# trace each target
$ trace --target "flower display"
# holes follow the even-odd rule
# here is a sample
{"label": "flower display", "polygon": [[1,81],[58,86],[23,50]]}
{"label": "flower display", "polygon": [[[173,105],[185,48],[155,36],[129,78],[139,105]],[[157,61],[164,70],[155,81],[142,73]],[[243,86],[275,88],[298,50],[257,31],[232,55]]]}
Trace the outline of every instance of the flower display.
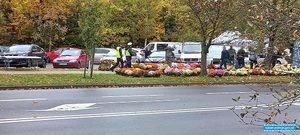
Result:
{"label": "flower display", "polygon": [[213,69],[208,69],[207,75],[211,77],[213,77],[217,74],[215,74],[215,70]]}
{"label": "flower display", "polygon": [[221,69],[216,69],[215,71],[215,75],[221,77],[224,75],[225,71]]}
{"label": "flower display", "polygon": [[[200,75],[201,71],[201,64],[195,63],[188,64],[180,63],[172,63],[171,67],[166,64],[148,63],[142,63],[138,64],[133,64],[132,68],[115,68],[115,72],[118,74],[127,76],[140,77],[158,77],[162,75],[175,76],[193,76]],[[246,66],[244,68],[236,69],[232,66],[228,66],[227,70],[218,69],[217,70],[215,66],[211,65],[207,66],[210,67],[207,71],[208,75],[212,77],[217,76],[221,77],[224,76],[237,76],[258,75],[265,75],[269,76],[284,75],[292,75],[296,74],[300,75],[300,68],[295,67],[288,64],[284,65],[277,65],[271,70],[266,70],[258,68],[252,69]]]}
{"label": "flower display", "polygon": [[100,64],[98,68],[98,70],[103,71],[109,71],[111,66],[116,63],[117,62],[115,62],[112,60],[102,60],[101,59]]}

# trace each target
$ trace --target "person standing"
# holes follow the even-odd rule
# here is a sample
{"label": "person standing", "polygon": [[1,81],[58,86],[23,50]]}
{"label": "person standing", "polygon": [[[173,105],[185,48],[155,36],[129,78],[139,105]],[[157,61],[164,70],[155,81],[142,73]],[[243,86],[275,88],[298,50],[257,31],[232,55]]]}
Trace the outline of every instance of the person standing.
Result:
{"label": "person standing", "polygon": [[249,58],[250,64],[250,69],[256,68],[255,67],[256,64],[257,66],[257,57],[255,51],[255,49],[251,47],[249,47],[250,52],[249,56],[250,54]]}
{"label": "person standing", "polygon": [[280,58],[278,54],[278,51],[276,50],[274,50],[271,58],[271,62],[272,66],[271,64],[272,68],[276,65],[278,57],[279,58]]}
{"label": "person standing", "polygon": [[122,69],[124,64],[123,59],[122,48],[122,44],[119,44],[118,48],[117,46],[116,49],[116,54],[117,62],[109,69],[113,72],[115,68],[120,64],[118,63],[121,63],[121,67]]}
{"label": "person standing", "polygon": [[227,69],[227,63],[229,59],[230,55],[230,53],[227,49],[226,51],[226,47],[224,46],[222,51],[221,54],[220,69],[222,69],[223,64],[224,66],[224,68]]}
{"label": "person standing", "polygon": [[237,54],[238,66],[240,68],[241,68],[245,66],[244,59],[244,58],[246,54],[246,53],[243,46],[238,50]]}
{"label": "person standing", "polygon": [[166,62],[171,68],[172,60],[173,58],[174,60],[175,56],[173,52],[174,50],[175,49],[170,46],[167,46],[165,49],[166,53],[165,51],[166,55],[165,53],[166,57],[165,55],[166,61]]}
{"label": "person standing", "polygon": [[132,47],[130,46],[132,46],[132,42],[129,42],[125,48],[126,63],[125,66],[127,68],[131,68],[131,62],[132,56],[135,56],[136,55],[134,51],[133,53]]}
{"label": "person standing", "polygon": [[233,65],[235,64],[236,51],[231,44],[229,51],[228,49],[229,53],[229,63]]}
{"label": "person standing", "polygon": [[145,51],[145,58],[147,59],[152,52],[151,53],[150,47],[147,47]]}

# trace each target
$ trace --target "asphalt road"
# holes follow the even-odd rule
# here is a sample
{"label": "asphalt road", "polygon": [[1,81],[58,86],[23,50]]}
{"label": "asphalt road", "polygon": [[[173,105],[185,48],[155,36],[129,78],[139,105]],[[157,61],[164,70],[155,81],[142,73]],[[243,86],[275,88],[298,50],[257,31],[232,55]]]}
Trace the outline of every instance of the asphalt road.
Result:
{"label": "asphalt road", "polygon": [[[53,67],[52,63],[47,63],[46,68],[53,68]],[[100,64],[94,64],[93,70],[94,69],[98,69],[99,65]]]}
{"label": "asphalt road", "polygon": [[[259,135],[271,135],[276,134],[273,132],[263,132],[261,126],[242,125],[239,120],[229,109],[234,106],[242,106],[234,101],[230,98],[241,96],[243,100],[251,94],[251,89],[246,86],[200,86],[198,87],[181,87],[129,88],[112,88],[90,89],[39,90],[0,91],[0,134],[3,135],[98,135],[242,135],[250,135],[254,134]],[[271,103],[274,99],[263,94],[260,97],[262,102]],[[292,112],[299,112],[299,106],[294,106],[294,108],[290,108]],[[263,88],[258,90],[265,94],[269,88]],[[256,85],[250,88],[259,89]],[[300,113],[297,113],[298,118]],[[300,132],[295,133],[300,135]]]}

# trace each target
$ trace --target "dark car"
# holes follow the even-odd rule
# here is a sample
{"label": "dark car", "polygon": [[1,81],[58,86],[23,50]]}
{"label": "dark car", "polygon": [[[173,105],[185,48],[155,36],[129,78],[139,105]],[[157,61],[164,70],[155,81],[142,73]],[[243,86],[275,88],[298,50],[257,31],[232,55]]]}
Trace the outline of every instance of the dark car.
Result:
{"label": "dark car", "polygon": [[37,66],[41,68],[45,68],[47,63],[47,56],[44,50],[44,49],[39,46],[34,44],[30,44],[18,45],[15,44],[15,45],[10,46],[8,52],[3,52],[5,53],[1,54],[0,60],[0,64],[1,66],[20,67],[30,67]]}

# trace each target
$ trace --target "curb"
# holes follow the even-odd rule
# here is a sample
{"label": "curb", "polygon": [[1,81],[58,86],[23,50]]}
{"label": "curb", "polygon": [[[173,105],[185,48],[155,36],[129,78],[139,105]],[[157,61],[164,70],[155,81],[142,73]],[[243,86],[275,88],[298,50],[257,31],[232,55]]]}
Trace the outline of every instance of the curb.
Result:
{"label": "curb", "polygon": [[29,90],[36,89],[65,89],[84,88],[109,88],[116,87],[120,88],[125,87],[167,87],[174,86],[172,87],[181,86],[202,86],[221,85],[277,85],[291,83],[289,82],[230,82],[228,83],[168,83],[160,84],[162,83],[148,84],[102,84],[82,85],[78,84],[72,85],[43,85],[39,86],[35,85],[21,86],[0,86],[0,91],[3,90],[24,90],[31,89]]}

